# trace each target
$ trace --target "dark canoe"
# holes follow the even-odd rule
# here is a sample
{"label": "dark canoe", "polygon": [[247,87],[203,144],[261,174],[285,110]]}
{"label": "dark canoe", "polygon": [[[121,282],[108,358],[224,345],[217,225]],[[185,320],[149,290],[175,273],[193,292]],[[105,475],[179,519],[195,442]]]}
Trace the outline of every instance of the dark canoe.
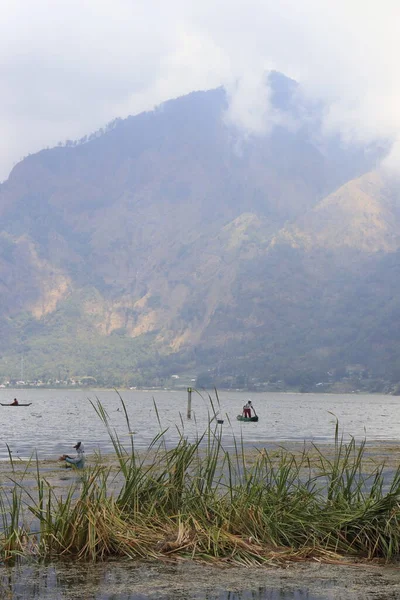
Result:
{"label": "dark canoe", "polygon": [[25,406],[29,406],[33,403],[20,403],[16,405],[17,404],[6,404],[0,403],[3,406],[11,406],[16,407]]}
{"label": "dark canoe", "polygon": [[250,417],[245,417],[241,415],[238,415],[237,418],[237,420],[245,422],[257,422],[259,418],[257,417],[259,416],[253,416],[249,418]]}

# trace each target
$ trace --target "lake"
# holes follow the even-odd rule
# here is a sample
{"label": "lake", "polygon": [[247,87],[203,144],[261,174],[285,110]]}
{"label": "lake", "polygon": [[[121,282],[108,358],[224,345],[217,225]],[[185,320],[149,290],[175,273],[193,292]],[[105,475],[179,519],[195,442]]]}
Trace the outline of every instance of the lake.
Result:
{"label": "lake", "polygon": [[[371,590],[376,591],[376,565],[360,573],[361,566],[349,573],[350,568],[328,565],[322,578],[322,565],[312,563],[304,565],[304,572],[298,570],[301,565],[275,571],[268,569],[225,570],[188,563],[169,565],[148,564],[144,567],[129,561],[86,566],[59,562],[53,565],[29,564],[10,568],[0,565],[0,596],[16,600],[75,600],[79,598],[98,600],[184,600],[251,600],[331,600],[335,598],[360,600],[370,596]],[[54,459],[64,452],[74,453],[72,446],[81,439],[88,453],[99,451],[104,454],[113,451],[107,431],[91,404],[100,401],[109,414],[111,424],[123,441],[129,443],[132,434],[137,448],[146,448],[160,429],[157,412],[168,444],[178,441],[180,430],[190,439],[204,432],[210,417],[214,414],[207,393],[192,393],[192,419],[187,419],[187,391],[125,390],[121,392],[131,422],[128,429],[118,393],[108,390],[63,390],[33,389],[14,390],[0,389],[0,402],[11,402],[15,396],[22,402],[32,402],[29,407],[0,407],[1,429],[0,460],[8,459],[7,443],[15,458],[29,458],[36,450],[40,459]],[[365,438],[371,443],[398,442],[400,438],[400,398],[386,395],[264,393],[254,394],[221,390],[219,394],[219,407],[213,392],[215,410],[224,422],[221,426],[224,447],[233,447],[233,440],[242,438],[246,445],[262,447],[277,442],[315,441],[319,445],[333,442],[337,418],[345,440],[352,436],[360,441]],[[390,572],[382,567],[380,598],[387,600],[399,597],[398,576],[390,578]],[[258,423],[241,423],[235,419],[250,396],[260,419]]]}
{"label": "lake", "polygon": [[[218,392],[220,407],[215,400],[215,393],[211,392],[219,419],[223,419],[222,430],[223,444],[228,448],[233,445],[233,439],[242,437],[246,445],[262,446],[278,441],[300,441],[304,440],[326,443],[333,441],[336,418],[346,439],[353,435],[358,441],[365,438],[370,442],[397,442],[400,438],[400,397],[382,395],[346,394],[251,393],[223,391]],[[40,459],[52,459],[65,452],[73,453],[73,445],[79,440],[83,441],[87,453],[98,451],[108,453],[113,451],[106,429],[90,403],[100,400],[121,440],[129,443],[130,436],[118,394],[114,390],[24,389],[14,390],[0,389],[0,403],[11,402],[15,396],[21,402],[32,402],[31,407],[0,407],[1,440],[0,461],[8,458],[7,443],[15,458],[29,458],[36,450]],[[207,392],[192,393],[192,419],[187,419],[187,390],[172,391],[154,390],[122,390],[121,394],[126,406],[130,421],[130,427],[137,448],[147,448],[152,439],[160,432],[157,411],[168,443],[173,444],[179,437],[178,427],[189,439],[194,439],[197,433],[203,433],[213,412]],[[241,423],[235,419],[250,396],[259,418],[259,423]]]}

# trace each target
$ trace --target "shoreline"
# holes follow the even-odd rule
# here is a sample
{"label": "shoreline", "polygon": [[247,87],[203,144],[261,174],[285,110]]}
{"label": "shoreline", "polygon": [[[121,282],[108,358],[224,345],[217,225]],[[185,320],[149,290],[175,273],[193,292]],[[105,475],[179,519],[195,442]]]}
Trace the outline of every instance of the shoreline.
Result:
{"label": "shoreline", "polygon": [[[146,556],[162,563],[166,560],[205,562],[268,567],[303,562],[342,565],[381,565],[398,558],[398,508],[399,486],[398,453],[400,444],[356,444],[354,440],[347,446],[337,437],[334,443],[316,446],[312,443],[275,443],[269,448],[258,448],[253,445],[240,446],[231,452],[223,448],[218,440],[205,447],[186,443],[183,438],[174,450],[163,446],[125,455],[125,449],[117,444],[115,453],[87,455],[87,469],[78,472],[55,459],[8,460],[0,464],[3,507],[8,505],[10,494],[19,502],[13,506],[12,522],[18,523],[16,529],[7,533],[17,544],[15,551],[45,557],[54,544],[56,556],[73,547],[71,558],[95,556],[109,560],[140,559]],[[93,548],[85,541],[87,518],[91,524],[98,512],[102,515],[98,524],[98,541]],[[79,543],[76,548],[68,536],[79,535]],[[52,527],[65,533],[59,539],[53,535]],[[83,529],[79,532],[70,526],[77,521]],[[387,549],[386,537],[394,541]],[[36,534],[39,523],[41,535],[38,541]],[[30,537],[32,544],[24,545]]]}
{"label": "shoreline", "polygon": [[[95,391],[122,392],[178,392],[187,393],[187,388],[191,387],[192,391],[201,394],[213,396],[215,393],[215,389],[210,389],[196,388],[192,386],[173,387],[169,388],[161,387],[141,387],[134,388],[121,386],[109,387],[85,386],[21,386],[16,387],[8,386],[0,389],[0,392],[10,392],[14,393],[24,390],[32,390],[37,391],[41,390],[64,391],[97,392]],[[269,394],[305,396],[309,395],[318,396],[341,396],[346,395],[355,396],[360,395],[398,397],[398,395],[389,393],[364,390],[340,390],[336,389],[331,391],[325,390],[308,390],[303,392],[298,390],[280,390],[270,389],[256,390],[225,388],[217,388],[217,392],[232,393],[239,393],[253,395]]]}

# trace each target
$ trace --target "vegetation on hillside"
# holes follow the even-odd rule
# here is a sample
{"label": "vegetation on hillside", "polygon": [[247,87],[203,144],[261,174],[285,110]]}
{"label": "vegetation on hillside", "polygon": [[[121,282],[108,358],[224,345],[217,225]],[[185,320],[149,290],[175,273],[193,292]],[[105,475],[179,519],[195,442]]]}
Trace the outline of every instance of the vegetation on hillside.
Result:
{"label": "vegetation on hillside", "polygon": [[223,89],[194,93],[164,104],[161,109],[117,121],[91,137],[29,156],[15,167],[8,181],[0,187],[0,380],[19,380],[22,360],[26,379],[63,379],[67,376],[95,378],[99,385],[162,385],[173,373],[189,372],[196,376],[209,372],[219,386],[243,377],[249,382],[284,382],[285,387],[308,390],[335,374],[357,367],[368,374],[368,389],[384,388],[400,382],[400,353],[398,324],[399,213],[396,206],[396,184],[377,173],[368,173],[383,152],[378,147],[346,146],[320,130],[320,108],[308,106],[297,92],[298,84],[276,73],[271,75],[271,102],[298,126],[290,130],[276,126],[268,135],[245,139],[224,120],[228,97]]}

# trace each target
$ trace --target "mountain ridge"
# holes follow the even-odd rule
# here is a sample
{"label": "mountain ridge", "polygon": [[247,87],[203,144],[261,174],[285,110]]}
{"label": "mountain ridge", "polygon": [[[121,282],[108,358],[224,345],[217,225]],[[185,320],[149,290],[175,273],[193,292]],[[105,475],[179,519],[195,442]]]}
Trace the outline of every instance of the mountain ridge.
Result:
{"label": "mountain ridge", "polygon": [[[169,101],[154,111],[114,122],[111,127],[80,144],[44,150],[23,160],[0,187],[0,288],[2,292],[0,327],[0,377],[15,378],[22,355],[34,378],[59,371],[92,376],[102,383],[152,381],[177,369],[214,369],[217,360],[220,372],[233,373],[241,369],[263,379],[290,371],[342,369],[353,360],[343,322],[363,321],[363,315],[346,314],[344,297],[363,284],[365,273],[399,250],[397,187],[375,168],[382,151],[358,146],[344,147],[336,137],[324,138],[319,112],[301,122],[301,115],[312,109],[302,103],[299,85],[276,73],[271,80],[277,110],[285,111],[298,125],[290,131],[277,124],[268,135],[244,137],[224,118],[229,100],[222,88]],[[362,363],[370,370],[377,354]],[[338,332],[336,347],[333,332]]]}

